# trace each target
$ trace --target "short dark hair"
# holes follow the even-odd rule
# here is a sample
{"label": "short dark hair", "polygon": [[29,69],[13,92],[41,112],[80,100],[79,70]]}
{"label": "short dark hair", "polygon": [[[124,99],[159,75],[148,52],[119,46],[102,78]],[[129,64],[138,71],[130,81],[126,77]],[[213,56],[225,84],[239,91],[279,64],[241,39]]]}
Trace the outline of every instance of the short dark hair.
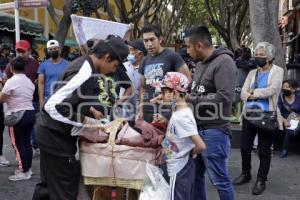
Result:
{"label": "short dark hair", "polygon": [[150,25],[143,27],[141,30],[141,32],[142,34],[147,33],[153,32],[154,33],[157,38],[158,36],[158,38],[162,36],[161,27],[158,25]]}
{"label": "short dark hair", "polygon": [[284,83],[282,84],[287,83],[290,85],[288,86],[294,89],[297,89],[298,88],[298,84],[296,80],[294,79],[289,79],[282,82]]}
{"label": "short dark hair", "polygon": [[199,41],[203,43],[208,46],[211,46],[212,44],[212,38],[211,34],[206,26],[194,26],[196,27],[191,27],[191,28],[185,31],[185,37],[189,37],[190,38],[192,42],[199,42]]}
{"label": "short dark hair", "polygon": [[26,63],[24,59],[25,58],[19,57],[16,58],[11,61],[11,63],[13,71],[18,72],[25,72],[25,67]]}
{"label": "short dark hair", "polygon": [[97,42],[93,47],[91,51],[92,55],[93,54],[99,59],[103,58],[106,54],[110,54],[109,55],[111,59],[111,61],[116,60],[120,61],[118,57],[112,49],[106,42],[108,40],[101,40]]}

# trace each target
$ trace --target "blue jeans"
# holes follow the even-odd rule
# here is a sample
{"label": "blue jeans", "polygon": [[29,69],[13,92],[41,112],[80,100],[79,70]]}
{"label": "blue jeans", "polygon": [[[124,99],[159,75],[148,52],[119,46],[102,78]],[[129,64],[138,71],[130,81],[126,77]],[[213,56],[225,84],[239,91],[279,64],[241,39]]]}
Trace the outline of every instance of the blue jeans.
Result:
{"label": "blue jeans", "polygon": [[228,174],[228,159],[230,148],[230,137],[218,129],[206,129],[208,130],[199,131],[199,134],[203,140],[206,145],[206,150],[200,155],[195,159],[196,167],[195,190],[195,200],[206,200],[205,172],[207,169],[208,176],[213,185],[217,188],[219,195],[220,200],[234,200],[235,198],[233,186]]}
{"label": "blue jeans", "polygon": [[[34,149],[38,149],[39,147],[38,143],[37,142],[36,135],[35,124],[31,132],[31,142],[32,146]],[[38,102],[33,102],[33,105],[35,113],[34,112],[35,116],[38,112],[39,114],[39,108],[40,110],[39,106],[40,107]]]}

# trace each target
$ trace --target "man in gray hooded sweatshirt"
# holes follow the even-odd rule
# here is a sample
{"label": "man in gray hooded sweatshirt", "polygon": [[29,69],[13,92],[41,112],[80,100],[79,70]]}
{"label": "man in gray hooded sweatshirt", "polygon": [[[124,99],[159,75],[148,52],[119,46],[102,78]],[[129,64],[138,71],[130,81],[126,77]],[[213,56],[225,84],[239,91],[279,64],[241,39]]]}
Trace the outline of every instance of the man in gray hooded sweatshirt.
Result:
{"label": "man in gray hooded sweatshirt", "polygon": [[206,168],[211,181],[216,187],[219,194],[220,200],[234,200],[235,198],[233,187],[229,176],[227,163],[230,149],[230,140],[231,134],[230,121],[232,105],[236,80],[236,75],[237,71],[236,66],[232,58],[234,53],[222,47],[215,49],[212,44],[211,34],[206,27],[193,27],[185,33],[187,49],[190,56],[200,61],[196,67],[191,89],[191,94],[187,96],[187,100],[193,108],[195,117],[200,135],[206,144],[207,148],[202,154],[195,159],[197,167],[195,185],[195,200],[206,200],[205,183],[205,177],[204,175]]}

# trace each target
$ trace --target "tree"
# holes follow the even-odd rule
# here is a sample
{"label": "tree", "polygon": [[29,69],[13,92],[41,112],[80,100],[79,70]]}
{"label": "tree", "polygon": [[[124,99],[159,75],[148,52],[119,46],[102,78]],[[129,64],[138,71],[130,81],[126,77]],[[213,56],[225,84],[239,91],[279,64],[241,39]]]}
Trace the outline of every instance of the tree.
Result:
{"label": "tree", "polygon": [[[210,30],[213,36],[218,36],[218,33],[214,27],[209,22],[209,18],[207,14],[207,11],[205,7],[204,2],[203,0],[189,0],[186,5],[185,7],[184,14],[181,20],[180,21],[181,24],[180,24],[184,30],[190,27],[198,25],[206,25]],[[219,38],[216,39],[219,40]]]}
{"label": "tree", "polygon": [[251,29],[254,46],[258,43],[264,41],[268,42],[274,45],[276,49],[277,54],[275,60],[275,64],[284,68],[285,68],[284,53],[281,43],[278,24],[278,10],[279,4],[278,0],[250,0],[250,13]]}
{"label": "tree", "polygon": [[107,11],[110,20],[129,24],[130,23],[134,23],[134,28],[133,33],[134,37],[140,37],[140,27],[149,24],[157,24],[161,25],[164,36],[165,42],[169,43],[172,39],[172,33],[176,32],[179,27],[179,22],[183,13],[185,5],[188,0],[141,0],[130,0],[127,8],[124,0],[114,0],[117,9],[117,13],[120,15],[118,20],[112,11],[111,0],[109,4]]}
{"label": "tree", "polygon": [[[138,36],[139,34],[139,23],[143,16],[156,5],[162,4],[161,3],[165,0],[143,0],[145,1],[139,0],[130,0],[130,5],[126,7],[125,1],[123,0],[114,0],[117,10],[115,14],[112,10],[112,1],[109,1],[108,7],[107,8],[107,12],[110,20],[128,24],[133,23],[134,24],[134,28],[133,32],[134,36]],[[118,14],[118,18],[120,19],[117,19],[116,14]]]}
{"label": "tree", "polygon": [[247,0],[213,0],[215,1],[208,0],[204,0],[204,4],[208,14],[209,21],[216,29],[221,36],[224,40],[229,48],[233,50],[237,49],[242,41],[249,39],[250,30],[249,15],[248,9],[249,5]]}
{"label": "tree", "polygon": [[78,0],[64,0],[63,13],[63,17],[59,20],[56,13],[51,1],[50,0],[47,9],[53,21],[57,28],[57,31],[54,37],[59,43],[62,48],[64,45],[65,39],[66,37],[71,24],[71,17],[70,17],[72,13],[80,13],[84,15],[85,16],[89,16],[96,12],[100,7],[104,7],[104,9],[106,9],[108,5],[108,0],[88,0],[84,1]]}
{"label": "tree", "polygon": [[187,6],[188,0],[164,0],[166,1],[162,1],[161,5],[156,5],[155,10],[151,12],[147,12],[145,16],[145,24],[147,23],[156,24],[160,24],[164,35],[164,42],[166,43],[170,43],[176,38],[172,37],[177,33],[180,28],[182,28],[181,23],[182,19],[184,19],[185,11],[185,7]]}
{"label": "tree", "polygon": [[[208,26],[213,33],[218,33],[225,42],[228,47],[233,50],[237,49],[242,41],[251,42],[250,35],[250,27],[249,14],[248,10],[249,6],[248,1],[244,0],[188,0],[185,13],[183,16],[183,21],[182,26],[188,27],[194,25],[204,25]],[[216,40],[219,40],[218,36]]]}

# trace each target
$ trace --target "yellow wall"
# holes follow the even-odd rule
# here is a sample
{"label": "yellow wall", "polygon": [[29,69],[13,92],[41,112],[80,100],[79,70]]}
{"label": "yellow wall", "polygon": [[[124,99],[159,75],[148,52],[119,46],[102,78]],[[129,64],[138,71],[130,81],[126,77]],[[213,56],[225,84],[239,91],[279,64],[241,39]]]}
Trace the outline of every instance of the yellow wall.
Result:
{"label": "yellow wall", "polygon": [[[20,10],[20,17],[26,18],[35,21],[35,11],[36,9],[38,13],[37,16],[37,22],[42,23],[40,24],[44,25],[45,30],[47,30],[45,18],[45,8],[23,8],[21,9]],[[64,0],[49,0],[53,2],[52,3],[57,12],[56,12],[58,16],[59,20],[62,16],[61,13],[62,15],[63,4]],[[56,31],[56,27],[49,14],[48,15],[48,23],[49,33],[53,35],[55,35]],[[116,17],[119,17],[119,13],[116,13],[118,10],[115,4],[114,0],[110,0],[110,4],[113,10]],[[44,55],[43,48],[46,46],[41,45],[37,45],[37,49],[42,58]],[[104,10],[100,8],[99,11],[100,15],[102,19],[108,19],[108,15],[102,11]],[[72,26],[71,26],[68,33],[67,37],[74,39],[75,39]],[[126,2],[126,8],[130,9],[130,0],[125,0]],[[12,0],[0,0],[0,3],[12,2]],[[13,9],[12,11],[7,11],[7,13],[14,14],[14,13]],[[44,33],[44,36],[48,37],[46,33]],[[92,17],[96,17],[94,14]]]}

